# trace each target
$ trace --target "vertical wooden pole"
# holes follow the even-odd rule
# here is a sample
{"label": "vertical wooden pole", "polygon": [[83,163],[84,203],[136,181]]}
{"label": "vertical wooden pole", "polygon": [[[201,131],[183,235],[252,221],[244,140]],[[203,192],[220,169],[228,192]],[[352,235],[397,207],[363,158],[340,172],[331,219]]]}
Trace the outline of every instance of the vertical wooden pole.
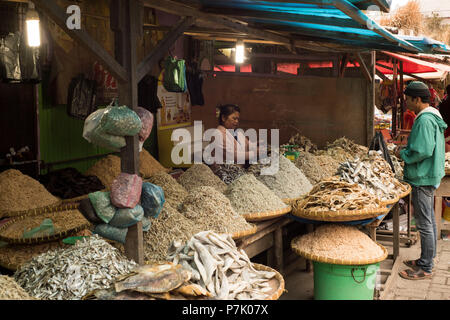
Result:
{"label": "vertical wooden pole", "polygon": [[394,137],[397,135],[397,128],[398,124],[397,113],[397,60],[393,58],[393,90],[393,101],[394,101],[392,109],[392,133]]}
{"label": "vertical wooden pole", "polygon": [[393,210],[393,260],[395,261],[399,254],[400,232],[399,215],[399,204],[398,202],[394,205]]}
{"label": "vertical wooden pole", "polygon": [[403,61],[400,61],[400,93],[399,91],[400,99],[400,128],[403,129],[404,127],[404,122],[403,117],[404,113],[406,110],[405,109],[403,89],[404,83],[404,76]]}
{"label": "vertical wooden pole", "polygon": [[370,63],[368,66],[369,72],[371,76],[371,82],[367,82],[367,99],[366,112],[367,110],[366,117],[366,145],[369,147],[374,136],[374,117],[375,95],[375,86],[376,64],[376,52],[371,50],[370,57]]}
{"label": "vertical wooden pole", "polygon": [[[112,28],[115,32],[115,48],[116,58],[128,72],[129,82],[119,85],[119,102],[134,110],[138,107],[137,81],[137,56],[136,52],[137,40],[137,33],[139,25],[137,0],[131,0],[127,1],[121,0],[113,0],[111,3],[111,21]],[[144,264],[142,223],[138,222],[135,226],[129,227],[126,239],[125,248],[126,256],[139,264]],[[122,148],[121,153],[121,171],[125,173],[134,174],[139,174],[139,144],[137,135],[130,137],[126,137],[126,147]]]}

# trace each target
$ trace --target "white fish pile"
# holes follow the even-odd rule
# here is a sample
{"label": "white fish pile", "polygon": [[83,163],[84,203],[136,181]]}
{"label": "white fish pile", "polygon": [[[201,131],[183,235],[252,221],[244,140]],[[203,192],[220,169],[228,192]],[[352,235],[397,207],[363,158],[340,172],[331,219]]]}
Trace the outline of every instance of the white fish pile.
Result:
{"label": "white fish pile", "polygon": [[227,234],[218,234],[211,231],[203,231],[194,235],[186,244],[174,241],[171,248],[169,249],[168,260],[174,263],[178,263],[188,270],[192,273],[191,281],[208,290],[215,298],[221,300],[260,299],[266,299],[268,295],[273,290],[268,281],[275,276],[275,272],[261,271],[255,269],[247,255],[242,249],[238,250],[231,236]]}
{"label": "white fish pile", "polygon": [[14,275],[16,282],[28,292],[32,296],[36,298],[54,300],[78,300],[93,290],[109,288],[117,276],[129,274],[132,269],[137,266],[134,261],[130,261],[120,254],[118,250],[99,237],[98,234],[77,242],[74,246],[64,249],[52,250],[33,258],[31,261],[23,265]]}
{"label": "white fish pile", "polygon": [[445,155],[445,171],[450,171],[450,152],[447,152]]}
{"label": "white fish pile", "polygon": [[396,198],[400,187],[400,182],[395,177],[390,167],[385,160],[372,154],[371,158],[366,158],[360,161],[357,157],[354,161],[348,161],[341,163],[337,172],[341,179],[346,182],[358,184],[361,188],[376,196],[383,201],[391,200]]}

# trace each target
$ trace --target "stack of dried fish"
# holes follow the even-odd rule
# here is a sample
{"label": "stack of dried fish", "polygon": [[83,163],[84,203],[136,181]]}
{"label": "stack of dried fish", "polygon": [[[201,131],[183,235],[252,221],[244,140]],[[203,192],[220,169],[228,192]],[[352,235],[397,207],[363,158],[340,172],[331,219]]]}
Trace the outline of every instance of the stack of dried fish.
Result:
{"label": "stack of dried fish", "polygon": [[196,233],[203,230],[200,225],[187,218],[166,202],[160,214],[156,219],[152,219],[151,227],[148,232],[144,232],[143,236],[144,240],[144,255],[145,261],[164,261],[167,255],[168,250],[172,242],[176,240],[181,241],[186,241]]}
{"label": "stack of dried fish", "polygon": [[388,151],[392,162],[394,166],[395,173],[395,177],[400,180],[403,179],[403,169],[404,163],[402,159],[397,157],[395,154],[396,145],[392,143],[388,143],[387,146]]}
{"label": "stack of dried fish", "polygon": [[445,154],[445,169],[446,173],[448,171],[450,171],[450,152],[449,152]]}
{"label": "stack of dried fish", "polygon": [[192,221],[203,230],[210,230],[221,233],[227,233],[232,234],[247,231],[253,229],[253,225],[248,223],[245,219],[234,210],[228,198],[212,187],[206,186],[193,189],[185,199],[180,207],[180,212],[186,217]]}
{"label": "stack of dried fish", "polygon": [[225,191],[227,186],[219,177],[215,175],[211,169],[205,164],[194,164],[179,177],[178,182],[183,186],[189,191],[197,187],[206,186],[210,186],[221,192]]}
{"label": "stack of dried fish", "polygon": [[338,178],[334,178],[332,179],[322,181],[315,185],[308,195],[302,199],[298,200],[294,203],[294,210],[304,210],[325,211],[358,210],[373,208],[377,208],[381,206],[380,200],[376,197],[357,185],[338,180]]}
{"label": "stack of dried fish", "polygon": [[225,193],[234,209],[241,215],[257,213],[265,213],[279,210],[287,207],[287,205],[267,187],[261,182],[256,179],[254,175],[250,174],[247,174],[240,177],[230,184]]}
{"label": "stack of dried fish", "polygon": [[155,173],[149,177],[146,181],[159,186],[163,189],[166,203],[167,201],[172,207],[177,208],[188,194],[188,191],[180,184],[169,174],[165,172],[161,171]]}
{"label": "stack of dried fish", "polygon": [[269,282],[276,275],[275,272],[261,271],[255,269],[244,250],[238,250],[233,240],[229,235],[219,234],[209,231],[205,231],[195,235],[186,243],[178,242],[174,242],[169,252],[168,260],[180,264],[192,273],[192,281],[197,284],[206,289],[217,299],[223,300],[256,299],[262,300],[268,298],[270,292],[274,291]]}
{"label": "stack of dried fish", "polygon": [[360,157],[360,158],[364,156],[369,152],[368,148],[362,145],[360,145],[356,143],[351,140],[344,137],[342,137],[338,139],[331,143],[327,143],[327,145],[326,149],[342,148],[344,150],[351,155],[355,157]]}
{"label": "stack of dried fish", "polygon": [[338,169],[340,164],[339,161],[328,155],[316,155],[315,157],[318,164],[323,171],[327,178],[328,177],[335,175],[337,170]]}
{"label": "stack of dried fish", "polygon": [[24,288],[31,296],[42,299],[57,300],[75,300],[80,299],[85,295],[93,290],[108,288],[117,276],[128,274],[136,264],[134,261],[130,261],[120,254],[118,250],[96,235],[77,242],[74,246],[68,248],[49,251],[34,258],[29,262],[24,265],[13,275],[18,284]]}
{"label": "stack of dried fish", "polygon": [[312,185],[314,185],[322,180],[328,176],[327,171],[323,170],[318,161],[316,157],[312,153],[306,152],[301,151],[299,157],[294,161],[295,166],[301,170],[308,179]]}
{"label": "stack of dried fish", "polygon": [[8,276],[4,275],[0,275],[0,300],[35,300],[21,287],[20,287],[14,279]]}
{"label": "stack of dried fish", "polygon": [[315,155],[327,155],[335,159],[339,162],[345,162],[343,161],[353,160],[355,156],[356,155],[347,151],[343,148],[338,146],[335,147],[331,147],[327,149],[323,150],[320,150],[316,151]]}
{"label": "stack of dried fish", "polygon": [[[263,183],[281,199],[291,199],[298,198],[307,193],[312,189],[312,185],[300,169],[297,168],[290,160],[283,156],[277,157],[278,163],[278,170],[275,174],[267,175],[260,175],[260,168],[253,171],[257,179]],[[249,171],[251,171],[253,167],[266,166],[270,165],[255,164],[250,166]]]}
{"label": "stack of dried fish", "polygon": [[126,275],[119,277],[110,289],[95,290],[83,298],[85,300],[89,299],[104,300],[153,300],[157,299],[174,300],[186,299],[187,298],[193,299],[211,296],[207,290],[198,285],[194,284],[188,282],[191,277],[191,273],[180,265],[176,265],[169,262],[162,262],[160,263],[148,264],[136,267],[132,272]]}
{"label": "stack of dried fish", "polygon": [[405,186],[400,183],[395,177],[389,164],[375,151],[371,151],[369,156],[366,156],[363,160],[355,159],[355,161],[348,161],[341,163],[337,173],[343,181],[358,184],[358,186],[376,196],[382,201],[388,201],[396,199],[398,195],[406,191]]}
{"label": "stack of dried fish", "polygon": [[288,142],[289,145],[297,145],[299,150],[302,150],[308,152],[314,152],[318,149],[316,145],[308,138],[304,136],[299,133],[297,133],[291,137]]}
{"label": "stack of dried fish", "polygon": [[211,169],[215,175],[217,175],[222,181],[228,185],[229,184],[242,175],[243,175],[247,172],[242,167],[236,164],[223,164],[219,165],[215,165],[211,166]]}

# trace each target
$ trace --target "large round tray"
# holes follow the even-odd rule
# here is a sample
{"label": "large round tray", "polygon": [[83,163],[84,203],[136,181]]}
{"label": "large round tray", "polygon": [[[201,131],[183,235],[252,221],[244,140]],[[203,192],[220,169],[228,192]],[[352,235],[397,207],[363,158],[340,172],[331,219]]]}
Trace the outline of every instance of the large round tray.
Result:
{"label": "large round tray", "polygon": [[392,205],[396,203],[400,200],[400,197],[396,196],[394,199],[386,200],[387,201],[380,200],[381,204],[385,206]]}
{"label": "large round tray", "polygon": [[301,199],[303,197],[299,197],[295,198],[285,198],[281,200],[287,205],[291,205],[296,201]]}
{"label": "large round tray", "polygon": [[295,253],[309,260],[315,261],[323,263],[333,264],[340,265],[365,265],[377,263],[386,259],[388,255],[388,252],[385,247],[378,243],[377,244],[383,251],[383,255],[377,258],[362,260],[364,259],[358,260],[334,259],[321,256],[314,255],[304,251],[297,247],[295,243],[296,237],[291,242],[291,247]]}
{"label": "large round tray", "polygon": [[[411,185],[407,184],[408,188],[407,191],[403,192],[404,193],[399,194],[399,199],[403,198],[410,194],[412,189]],[[405,185],[407,183],[401,183]]]}
{"label": "large round tray", "polygon": [[274,278],[269,280],[269,284],[273,289],[273,291],[269,292],[268,297],[264,300],[277,300],[281,296],[285,289],[285,283],[284,279],[280,273],[276,270],[269,267],[261,264],[254,263],[252,264],[255,269],[259,271],[264,271],[275,272],[275,276]]}
{"label": "large round tray", "polygon": [[255,234],[257,230],[257,226],[253,226],[253,227],[247,230],[241,231],[236,232],[231,234],[231,235],[234,241],[235,240],[254,234]]}
{"label": "large round tray", "polygon": [[268,220],[284,215],[291,211],[292,209],[290,205],[286,207],[278,210],[268,212],[252,213],[244,214],[242,215],[247,221],[252,222]]}
{"label": "large round tray", "polygon": [[371,209],[354,210],[330,211],[324,211],[302,210],[292,210],[292,215],[311,220],[324,221],[332,221],[336,222],[351,221],[362,220],[376,217],[384,213],[388,213],[390,209],[384,206],[379,207]]}
{"label": "large round tray", "polygon": [[22,216],[26,214],[31,213],[38,211],[45,210],[51,208],[57,207],[62,204],[62,201],[60,201],[52,205],[40,207],[32,209],[17,211],[0,211],[0,218],[7,217],[13,217]]}
{"label": "large round tray", "polygon": [[81,219],[82,216],[84,220],[77,221],[77,223],[69,227],[61,223],[62,224],[57,225],[57,231],[55,234],[28,238],[14,237],[4,235],[3,232],[9,228],[14,226],[19,225],[25,221],[37,216],[42,216],[46,214],[55,215],[67,215],[68,220],[70,217],[70,215],[74,214],[73,211],[77,211],[77,209],[69,209],[71,210],[52,211],[43,213],[41,212],[36,212],[33,214],[29,214],[12,219],[0,227],[0,240],[12,244],[35,244],[49,242],[61,239],[67,236],[75,233],[86,228],[90,227],[90,223],[83,216],[80,211],[79,215]]}

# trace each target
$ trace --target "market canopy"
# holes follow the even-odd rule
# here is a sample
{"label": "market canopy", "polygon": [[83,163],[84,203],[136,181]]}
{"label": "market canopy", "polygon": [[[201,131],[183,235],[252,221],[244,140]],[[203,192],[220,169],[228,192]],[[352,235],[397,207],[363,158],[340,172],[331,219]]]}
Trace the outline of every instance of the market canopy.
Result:
{"label": "market canopy", "polygon": [[[417,45],[391,33],[379,25],[361,10],[382,11],[389,12],[391,1],[381,0],[305,0],[298,1],[290,0],[279,1],[243,0],[190,0],[186,1],[160,0],[145,0],[143,5],[181,16],[192,16],[198,19],[218,22],[217,27],[223,26],[246,33],[256,35],[263,39],[272,39],[284,45],[302,47],[320,48],[317,44],[331,44],[330,48],[343,51],[370,50],[374,49],[410,53],[429,52],[429,46],[417,40]],[[214,28],[209,33],[214,34]],[[439,50],[447,51],[445,47]],[[326,45],[321,48],[326,49]]]}
{"label": "market canopy", "polygon": [[[431,62],[407,56],[390,52],[383,51],[383,54],[396,59],[403,62],[403,72],[411,74],[429,73],[440,72],[450,72],[450,66],[443,64],[435,62]],[[393,63],[390,61],[378,60],[376,68],[384,74],[393,74]],[[381,67],[385,66],[389,68]]]}

